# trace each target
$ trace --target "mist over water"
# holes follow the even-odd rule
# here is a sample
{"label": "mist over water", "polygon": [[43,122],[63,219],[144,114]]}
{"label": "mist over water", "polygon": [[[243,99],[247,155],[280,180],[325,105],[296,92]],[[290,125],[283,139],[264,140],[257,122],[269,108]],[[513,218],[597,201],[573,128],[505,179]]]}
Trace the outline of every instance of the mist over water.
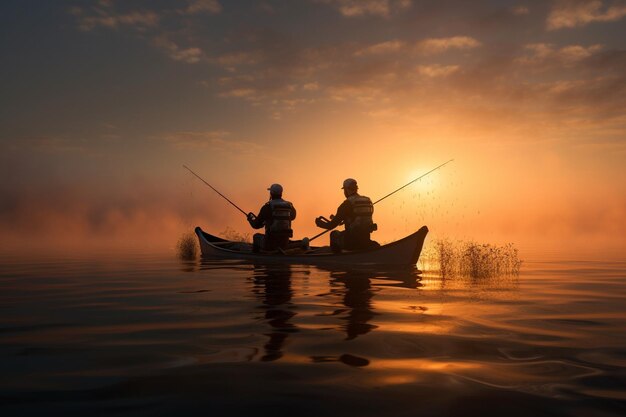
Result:
{"label": "mist over water", "polygon": [[621,416],[626,408],[626,304],[626,263],[573,261],[524,262],[518,275],[475,276],[459,275],[444,277],[439,271],[350,269],[324,269],[312,266],[197,260],[185,261],[172,257],[131,256],[119,257],[17,260],[5,258],[0,261],[0,370],[0,412],[4,415],[169,415],[174,414],[253,415],[421,415],[498,416],[504,415]]}

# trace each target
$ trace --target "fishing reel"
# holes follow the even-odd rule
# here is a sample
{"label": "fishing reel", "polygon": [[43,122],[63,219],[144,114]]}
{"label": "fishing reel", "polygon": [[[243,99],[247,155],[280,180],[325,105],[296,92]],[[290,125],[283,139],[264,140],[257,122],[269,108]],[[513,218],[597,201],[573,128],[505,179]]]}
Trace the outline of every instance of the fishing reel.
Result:
{"label": "fishing reel", "polygon": [[[327,229],[329,224],[331,220],[330,220],[323,216],[320,216],[316,218],[315,221],[316,226]],[[335,217],[332,215],[330,215],[331,219]]]}

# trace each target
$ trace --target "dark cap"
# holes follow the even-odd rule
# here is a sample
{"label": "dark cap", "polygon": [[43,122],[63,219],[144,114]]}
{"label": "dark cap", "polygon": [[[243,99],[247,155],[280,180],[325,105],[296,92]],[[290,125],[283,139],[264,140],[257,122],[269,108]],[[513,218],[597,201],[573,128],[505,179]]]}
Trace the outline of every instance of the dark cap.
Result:
{"label": "dark cap", "polygon": [[351,188],[349,189],[354,189],[358,188],[356,179],[351,178],[349,178],[345,180],[344,179],[342,189]]}
{"label": "dark cap", "polygon": [[283,191],[283,187],[279,184],[275,183],[276,184],[272,184],[267,190],[269,190],[271,195],[282,195]]}

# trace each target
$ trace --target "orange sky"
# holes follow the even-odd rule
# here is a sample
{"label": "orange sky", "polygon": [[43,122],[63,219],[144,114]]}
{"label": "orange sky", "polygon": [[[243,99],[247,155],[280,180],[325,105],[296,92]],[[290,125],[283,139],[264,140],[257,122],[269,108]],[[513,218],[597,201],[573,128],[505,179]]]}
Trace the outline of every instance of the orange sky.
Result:
{"label": "orange sky", "polygon": [[[214,233],[228,228],[251,233],[243,216],[182,168],[185,163],[247,211],[257,211],[267,197],[266,186],[278,181],[299,212],[294,227],[297,237],[317,234],[313,218],[333,212],[342,200],[341,183],[346,176],[358,179],[362,192],[375,200],[450,158],[456,161],[376,206],[377,239],[385,243],[428,224],[432,238],[472,239],[493,243],[512,242],[532,253],[560,252],[622,259],[626,245],[626,114],[625,1],[476,2],[420,2],[408,0],[323,0],[238,2],[190,1],[176,9],[158,8],[149,2],[100,1],[50,4],[37,12],[12,1],[1,6],[6,36],[0,46],[4,67],[0,140],[1,156],[0,251],[31,250],[34,233],[41,237],[41,246],[94,248],[100,245],[152,251],[171,248],[180,234],[198,225]],[[19,28],[36,23],[26,35]]]}

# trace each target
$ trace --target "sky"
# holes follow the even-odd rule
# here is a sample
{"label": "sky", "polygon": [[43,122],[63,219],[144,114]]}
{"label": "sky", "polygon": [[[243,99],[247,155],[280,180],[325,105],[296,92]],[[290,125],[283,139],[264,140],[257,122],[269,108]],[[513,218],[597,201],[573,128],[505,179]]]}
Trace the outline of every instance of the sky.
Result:
{"label": "sky", "polygon": [[626,231],[626,0],[461,1],[375,0],[67,0],[61,1],[3,0],[0,9],[0,252],[64,249],[98,250],[101,246],[147,250],[171,249],[181,235],[197,225],[216,235],[228,229],[252,234],[244,216],[181,167],[184,163],[245,210],[256,212],[267,199],[267,186],[280,182],[299,213],[293,224],[296,237],[316,235],[315,216],[332,214],[343,199],[340,183],[349,176],[358,180],[361,193],[376,200],[449,159],[454,161],[375,206],[376,240],[389,243],[428,224],[431,240],[446,238],[501,244],[511,242],[523,250],[625,259]]}

